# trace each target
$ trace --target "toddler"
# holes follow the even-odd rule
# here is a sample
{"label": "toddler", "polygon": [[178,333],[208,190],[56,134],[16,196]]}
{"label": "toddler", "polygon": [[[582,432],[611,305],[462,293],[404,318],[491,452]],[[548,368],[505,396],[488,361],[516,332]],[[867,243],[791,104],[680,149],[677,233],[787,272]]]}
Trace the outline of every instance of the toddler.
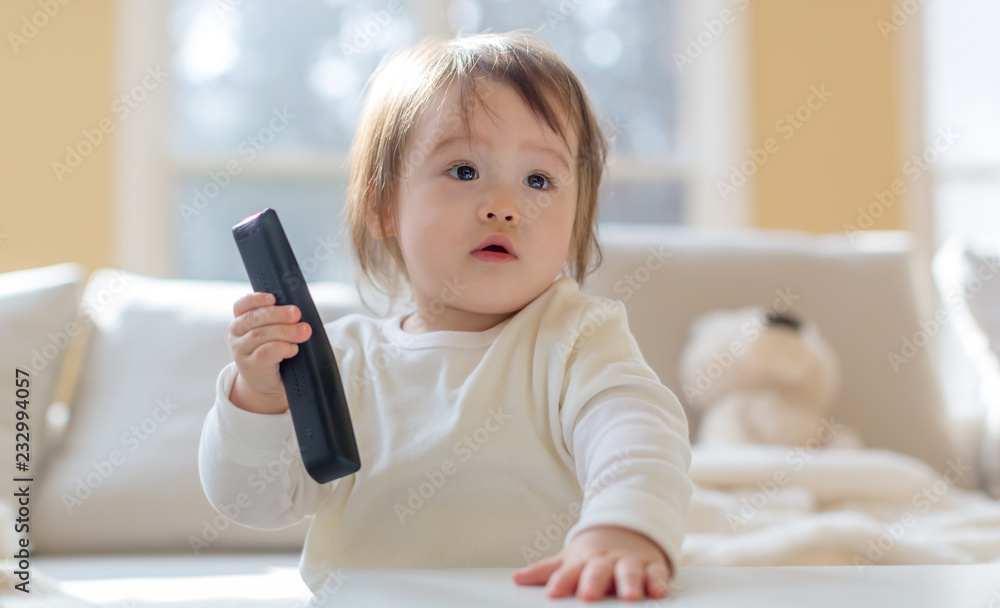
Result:
{"label": "toddler", "polygon": [[[514,568],[513,583],[545,586],[548,597],[575,595],[580,599],[664,597],[677,567],[692,490],[687,420],[678,400],[647,365],[628,327],[623,302],[581,294],[579,287],[601,261],[596,234],[597,199],[608,147],[581,83],[544,41],[527,31],[423,41],[380,65],[371,80],[353,145],[345,220],[362,277],[391,297],[411,289],[407,313],[380,318],[351,313],[325,325],[343,379],[361,461],[361,471],[327,484],[316,484],[301,463],[278,365],[311,336],[296,307],[276,306],[271,294],[252,293],[236,301],[228,341],[234,360],[219,375],[216,401],[206,420],[198,456],[205,494],[217,509],[244,493],[237,524],[276,530],[312,517],[300,564],[302,578],[315,593],[338,568],[383,567],[418,568],[489,567]],[[263,479],[257,470],[282,462],[283,474]]]}

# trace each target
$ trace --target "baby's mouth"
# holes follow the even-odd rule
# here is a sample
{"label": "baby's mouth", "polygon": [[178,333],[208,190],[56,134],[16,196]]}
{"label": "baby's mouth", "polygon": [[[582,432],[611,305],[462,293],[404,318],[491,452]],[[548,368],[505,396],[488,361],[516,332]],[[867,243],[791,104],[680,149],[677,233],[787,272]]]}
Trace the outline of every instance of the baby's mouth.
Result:
{"label": "baby's mouth", "polygon": [[502,233],[494,233],[480,242],[476,249],[469,253],[482,262],[499,263],[508,262],[518,258],[510,238],[506,235]]}
{"label": "baby's mouth", "polygon": [[508,250],[500,245],[490,245],[479,250],[473,251],[472,255],[481,261],[488,262],[506,262],[515,260],[518,257],[506,251]]}

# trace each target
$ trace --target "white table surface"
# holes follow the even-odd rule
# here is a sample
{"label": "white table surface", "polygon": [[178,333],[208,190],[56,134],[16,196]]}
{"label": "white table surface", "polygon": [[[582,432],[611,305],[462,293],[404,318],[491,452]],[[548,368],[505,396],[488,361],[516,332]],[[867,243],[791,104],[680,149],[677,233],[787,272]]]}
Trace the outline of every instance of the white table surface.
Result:
{"label": "white table surface", "polygon": [[[871,566],[860,570],[852,566],[824,567],[775,567],[683,568],[674,584],[674,597],[667,600],[617,601],[609,596],[597,605],[642,607],[669,606],[680,608],[736,606],[742,608],[787,606],[873,608],[904,606],[908,608],[1000,608],[1000,565],[971,565],[967,566]],[[74,558],[36,558],[32,568],[62,582],[65,591],[94,602],[118,602],[132,600],[131,606],[140,606],[199,605],[198,600],[210,600],[204,605],[306,606],[310,597],[297,572],[297,555],[267,555],[263,556],[127,557],[87,558],[85,568]],[[343,606],[431,608],[592,606],[596,604],[570,598],[548,599],[542,587],[522,587],[511,582],[511,569],[408,570],[390,569],[342,570],[342,582],[324,602],[312,602],[312,606]]]}

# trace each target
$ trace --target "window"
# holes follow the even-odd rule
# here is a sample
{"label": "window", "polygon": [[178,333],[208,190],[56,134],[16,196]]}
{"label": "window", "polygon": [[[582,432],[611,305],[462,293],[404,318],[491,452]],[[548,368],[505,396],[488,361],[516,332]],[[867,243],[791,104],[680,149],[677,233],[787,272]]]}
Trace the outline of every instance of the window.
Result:
{"label": "window", "polygon": [[1000,240],[1000,40],[995,32],[1000,22],[1000,4],[990,0],[936,0],[928,3],[925,27],[927,49],[926,64],[927,125],[925,135],[926,151],[922,159],[934,175],[934,241],[936,250],[948,237],[955,236]]}
{"label": "window", "polygon": [[[170,65],[170,89],[123,128],[119,195],[122,218],[118,255],[131,270],[155,275],[205,279],[245,280],[245,273],[229,233],[236,221],[268,205],[277,208],[308,280],[351,280],[350,245],[337,239],[349,168],[348,150],[360,108],[362,87],[383,57],[429,36],[529,28],[544,37],[582,80],[598,110],[617,138],[601,195],[601,222],[738,223],[745,212],[721,205],[713,183],[739,155],[742,129],[739,113],[719,100],[742,106],[745,95],[722,87],[738,87],[740,80],[722,72],[741,70],[731,62],[745,16],[730,0],[546,0],[436,0],[425,2],[377,0],[287,0],[280,3],[257,0],[173,0],[157,8],[122,5],[123,89],[146,64]],[[704,25],[728,8],[736,16],[725,23],[726,37]],[[164,229],[145,239],[135,233],[151,224]]]}
{"label": "window", "polygon": [[[925,227],[931,234],[921,235],[935,252],[951,237],[972,239],[1000,244],[1000,68],[1000,40],[995,33],[1000,20],[1000,4],[990,0],[930,0],[923,9],[925,118],[924,147],[911,165],[913,171],[925,172],[931,180],[930,209],[923,212],[930,220]],[[949,403],[956,412],[976,414],[981,407],[978,392],[979,380],[951,322],[942,327],[937,351]]]}

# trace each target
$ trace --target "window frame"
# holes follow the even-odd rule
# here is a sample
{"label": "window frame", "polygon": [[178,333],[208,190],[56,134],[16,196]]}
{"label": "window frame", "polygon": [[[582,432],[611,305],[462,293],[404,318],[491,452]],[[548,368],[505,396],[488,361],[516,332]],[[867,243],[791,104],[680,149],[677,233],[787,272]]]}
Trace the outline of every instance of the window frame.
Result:
{"label": "window frame", "polygon": [[[610,182],[664,181],[678,179],[685,183],[687,225],[694,226],[749,226],[752,188],[744,188],[724,201],[715,186],[740,159],[749,139],[747,37],[749,13],[734,10],[736,17],[693,64],[680,72],[679,126],[684,150],[672,163],[645,163],[621,155],[610,165],[606,178]],[[175,278],[174,236],[176,185],[185,173],[222,169],[227,159],[195,158],[175,159],[168,148],[167,129],[173,96],[172,77],[168,77],[118,128],[114,158],[113,257],[115,266],[148,276]],[[115,90],[129,90],[150,66],[161,66],[171,74],[170,40],[167,29],[171,7],[169,2],[136,2],[117,0]],[[346,177],[347,167],[345,154],[309,155],[304,157],[260,158],[244,172],[249,175],[290,175]],[[723,10],[734,8],[733,0],[678,0],[677,51],[683,51],[682,41],[704,29],[704,20],[718,19]],[[416,19],[428,35],[451,35],[444,17],[449,0],[416,3]]]}

